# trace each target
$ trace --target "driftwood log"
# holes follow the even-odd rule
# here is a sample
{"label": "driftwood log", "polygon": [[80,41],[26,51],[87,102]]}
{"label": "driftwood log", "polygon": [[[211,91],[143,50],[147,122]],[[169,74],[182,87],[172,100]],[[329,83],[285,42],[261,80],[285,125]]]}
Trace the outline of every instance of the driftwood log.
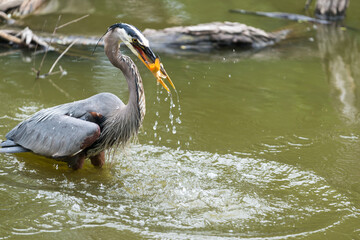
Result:
{"label": "driftwood log", "polygon": [[51,49],[50,44],[35,34],[27,27],[22,30],[0,30],[0,45],[2,41],[9,45],[12,45],[17,47],[26,48],[32,49],[38,47],[45,49]]}
{"label": "driftwood log", "polygon": [[[262,48],[273,44],[285,38],[288,31],[283,31],[275,33],[268,33],[260,29],[248,26],[244,24],[231,22],[214,22],[212,23],[202,24],[191,26],[166,28],[161,30],[147,29],[143,31],[144,35],[151,41],[152,47],[158,51],[166,51],[170,49],[178,51],[183,50],[209,51],[215,48]],[[98,44],[99,37],[69,36],[63,36],[47,34],[35,34],[27,28],[21,31],[17,30],[0,30],[0,41],[22,47],[34,48],[37,45],[44,48],[48,48],[51,43],[62,45],[69,45],[77,38],[76,45],[103,45],[101,40]]]}
{"label": "driftwood log", "polygon": [[47,1],[45,0],[0,0],[0,11],[3,12],[10,13],[18,17],[26,16],[26,15],[30,14],[35,11]]}
{"label": "driftwood log", "polygon": [[[346,11],[350,3],[350,0],[318,0],[316,1],[315,12],[315,16],[320,19],[324,19],[334,21],[342,20],[345,16]],[[305,6],[305,10],[308,10],[312,1],[313,0],[306,0]]]}
{"label": "driftwood log", "polygon": [[345,14],[350,2],[350,0],[317,0],[316,5],[315,14],[317,18],[337,21],[338,20],[342,20],[345,16]]}
{"label": "driftwood log", "polygon": [[200,50],[204,49],[206,50],[215,48],[230,47],[260,48],[274,44],[284,38],[287,32],[268,33],[260,29],[234,22],[211,22],[213,23],[208,23],[191,26],[185,26],[166,28],[161,30],[147,29],[143,31],[144,35],[154,44],[171,48],[192,49]]}

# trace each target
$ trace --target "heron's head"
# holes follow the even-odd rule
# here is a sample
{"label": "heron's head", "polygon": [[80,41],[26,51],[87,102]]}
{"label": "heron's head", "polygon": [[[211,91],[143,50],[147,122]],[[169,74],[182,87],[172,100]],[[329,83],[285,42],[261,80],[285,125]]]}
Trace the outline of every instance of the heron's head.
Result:
{"label": "heron's head", "polygon": [[164,83],[163,79],[167,79],[167,80],[175,90],[175,87],[170,78],[166,72],[163,65],[160,61],[159,57],[155,55],[155,53],[150,49],[149,42],[139,30],[133,26],[125,23],[118,23],[110,26],[107,32],[111,32],[123,42],[145,65],[154,75],[159,83],[169,92],[171,92],[165,83]]}

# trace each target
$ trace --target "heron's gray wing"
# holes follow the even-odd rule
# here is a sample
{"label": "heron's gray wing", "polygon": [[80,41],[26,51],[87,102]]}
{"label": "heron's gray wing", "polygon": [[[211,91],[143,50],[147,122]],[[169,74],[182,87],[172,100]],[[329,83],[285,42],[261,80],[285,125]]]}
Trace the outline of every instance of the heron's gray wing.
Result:
{"label": "heron's gray wing", "polygon": [[27,152],[31,150],[29,150],[24,148],[12,141],[8,139],[0,143],[0,153],[14,153]]}
{"label": "heron's gray wing", "polygon": [[71,156],[90,146],[99,138],[101,130],[100,124],[109,116],[114,109],[120,109],[124,104],[118,97],[110,93],[101,93],[86,99],[60,105],[50,108],[41,110],[28,119],[22,122],[9,132],[6,136],[7,139],[11,140],[15,143],[38,154],[50,157],[58,158]]}
{"label": "heron's gray wing", "polygon": [[[35,116],[21,123],[7,134],[5,138],[12,140],[17,144],[38,154],[55,158],[68,157],[77,153],[86,148],[96,141],[100,135],[100,127],[95,123],[72,117],[65,115],[55,114],[42,118],[35,115]],[[41,111],[36,115],[42,115]]]}

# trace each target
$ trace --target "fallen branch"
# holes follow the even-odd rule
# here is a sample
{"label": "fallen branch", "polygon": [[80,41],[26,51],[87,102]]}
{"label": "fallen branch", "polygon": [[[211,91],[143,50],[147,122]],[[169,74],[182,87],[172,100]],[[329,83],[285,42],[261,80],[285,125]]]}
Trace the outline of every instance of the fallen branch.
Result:
{"label": "fallen branch", "polygon": [[[47,55],[48,50],[46,50],[44,54],[38,70],[36,72],[36,78],[39,78],[41,69],[42,69],[43,64],[45,59]],[[53,31],[52,37],[55,35],[56,29],[61,18],[61,15],[59,15],[57,22]],[[51,38],[49,42],[49,45],[53,44],[52,43],[52,39],[53,38]]]}
{"label": "fallen branch", "polygon": [[54,68],[58,62],[67,52],[76,42],[77,40],[75,39],[61,54],[56,60],[53,64],[48,73],[49,74],[51,74]]}
{"label": "fallen branch", "polygon": [[27,27],[26,28],[20,31],[12,30],[0,30],[0,39],[2,39],[6,41],[10,44],[15,44],[20,47],[25,47],[30,49],[34,49],[36,47],[35,46],[39,45],[43,48],[48,50],[49,46],[46,41],[45,41],[36,35]]}
{"label": "fallen branch", "polygon": [[304,15],[288,13],[280,12],[269,12],[253,11],[249,11],[241,9],[231,9],[230,12],[237,13],[253,15],[259,16],[263,16],[273,18],[283,19],[300,22],[309,22],[323,24],[332,24],[332,22],[327,20],[322,19],[318,19],[310,17]]}
{"label": "fallen branch", "polygon": [[0,0],[0,11],[7,12],[5,13],[10,13],[18,17],[23,17],[32,13],[40,8],[44,3],[48,2],[50,1],[44,0]]}
{"label": "fallen branch", "polygon": [[4,30],[0,30],[0,38],[1,38],[8,41],[10,43],[14,43],[20,45],[24,45],[23,41],[19,38],[10,34],[6,31]]}
{"label": "fallen branch", "polygon": [[208,23],[191,26],[184,26],[161,29],[162,30],[147,29],[142,32],[152,43],[152,47],[159,49],[164,48],[163,51],[167,48],[186,50],[207,51],[216,48],[240,48],[260,48],[272,45],[285,37],[288,31],[284,31],[273,33],[268,33],[260,29],[235,22],[211,22],[213,23]]}
{"label": "fallen branch", "polygon": [[[77,41],[77,39],[75,39],[62,53],[57,59],[52,66],[47,74],[40,75],[40,72],[44,62],[46,56],[48,51],[47,50],[43,56],[43,57],[38,70],[37,69],[36,74],[37,78],[49,76],[53,70],[53,69],[57,63],[61,58]],[[77,22],[89,16],[89,14],[88,14],[78,18],[66,23],[59,26],[58,25],[60,21],[61,17],[61,15],[59,16],[51,38],[49,44],[50,45],[52,44],[53,38],[55,35],[57,30],[76,22]]]}
{"label": "fallen branch", "polygon": [[59,26],[54,29],[57,30],[67,26],[73,23],[75,23],[89,16],[90,16],[90,14],[86,14],[88,15],[85,15],[81,17],[78,18],[66,23]]}
{"label": "fallen branch", "polygon": [[[290,30],[285,30],[271,33],[263,31],[263,30],[235,22],[213,22],[203,24],[188,26],[184,26],[174,27],[156,30],[154,29],[144,29],[143,34],[152,42],[152,48],[157,51],[162,52],[198,51],[209,51],[213,49],[228,48],[260,48],[268,46],[280,41],[286,37]],[[76,44],[90,46],[96,45],[98,41],[99,37],[69,36],[62,36],[56,35],[56,30],[60,27],[67,26],[70,22],[57,27],[56,26],[52,35],[46,34],[36,35],[50,46],[53,42],[59,45],[69,45],[77,38]],[[78,19],[71,21],[71,23],[78,21],[86,17],[86,15]],[[104,41],[101,41],[97,44],[103,45]]]}
{"label": "fallen branch", "polygon": [[14,11],[14,15],[18,16],[19,17],[23,17],[32,13],[35,11],[47,1],[45,0],[24,0],[18,8]]}
{"label": "fallen branch", "polygon": [[8,24],[10,25],[11,24],[15,23],[15,20],[14,20],[9,17],[8,16],[5,12],[1,11],[0,12],[0,19],[4,19],[7,23]]}
{"label": "fallen branch", "polygon": [[49,47],[49,46],[46,42],[41,39],[36,35],[27,27],[21,31],[14,36],[18,37],[20,36],[22,42],[26,45],[30,47],[33,47],[33,45],[30,45],[32,41],[33,42],[37,44],[35,45],[38,46],[39,45],[45,49],[48,49]]}

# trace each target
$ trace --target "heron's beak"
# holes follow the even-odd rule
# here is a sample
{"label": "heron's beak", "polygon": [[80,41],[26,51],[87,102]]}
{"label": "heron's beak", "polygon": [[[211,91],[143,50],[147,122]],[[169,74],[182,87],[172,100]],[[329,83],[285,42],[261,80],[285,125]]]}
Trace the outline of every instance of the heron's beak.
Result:
{"label": "heron's beak", "polygon": [[160,61],[160,60],[155,54],[149,47],[145,47],[141,45],[137,44],[132,44],[133,48],[134,47],[138,54],[139,59],[144,63],[147,68],[151,71],[156,78],[159,83],[169,92],[170,92],[170,90],[165,83],[164,80],[165,79],[169,82],[171,86],[175,89],[175,87],[170,78],[165,70],[163,65]]}

